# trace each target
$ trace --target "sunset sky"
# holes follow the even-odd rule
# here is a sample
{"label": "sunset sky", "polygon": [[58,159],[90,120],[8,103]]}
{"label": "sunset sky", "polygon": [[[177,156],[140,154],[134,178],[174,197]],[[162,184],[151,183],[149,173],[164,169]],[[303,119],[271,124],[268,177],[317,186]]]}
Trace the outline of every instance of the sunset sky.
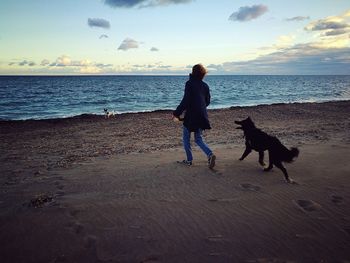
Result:
{"label": "sunset sky", "polygon": [[210,74],[350,74],[350,0],[274,0],[268,1],[230,0],[40,0],[0,0],[0,75],[69,75],[92,74],[146,74],[150,75],[187,74],[193,64],[200,63],[208,67]]}

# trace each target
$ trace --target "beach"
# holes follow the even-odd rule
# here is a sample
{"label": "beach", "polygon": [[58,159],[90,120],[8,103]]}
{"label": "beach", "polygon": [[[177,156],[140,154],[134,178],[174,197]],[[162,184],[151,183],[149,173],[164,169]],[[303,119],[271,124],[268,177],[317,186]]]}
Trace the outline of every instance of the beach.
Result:
{"label": "beach", "polygon": [[[208,169],[206,156],[194,145],[194,165],[190,167],[180,165],[175,162],[184,159],[181,123],[172,122],[171,111],[121,114],[108,119],[101,115],[84,115],[61,119],[15,121],[0,121],[0,262],[350,262],[350,194],[348,190],[350,182],[350,101],[334,101],[321,103],[299,103],[266,105],[209,110],[212,129],[204,132],[204,139],[213,149],[217,157],[217,164],[213,170]],[[245,149],[243,134],[233,122],[251,116],[258,128],[277,137],[288,147],[298,147],[301,153],[295,162],[285,165],[290,176],[297,184],[287,184],[281,171],[275,168],[269,172],[263,172],[258,163],[258,154],[254,151],[243,161],[238,160]],[[266,152],[265,163],[269,159]]]}

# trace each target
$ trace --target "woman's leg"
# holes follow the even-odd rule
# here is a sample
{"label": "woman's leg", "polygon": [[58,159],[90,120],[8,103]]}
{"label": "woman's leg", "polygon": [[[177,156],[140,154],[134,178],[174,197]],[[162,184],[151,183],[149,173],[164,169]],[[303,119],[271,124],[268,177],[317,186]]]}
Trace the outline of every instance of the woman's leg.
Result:
{"label": "woman's leg", "polygon": [[187,159],[187,161],[192,162],[193,159],[192,154],[190,140],[191,133],[190,132],[184,125],[183,127],[183,145],[186,153]]}
{"label": "woman's leg", "polygon": [[207,156],[208,158],[212,155],[212,151],[204,142],[201,135],[202,134],[202,130],[200,129],[195,132],[195,141],[196,143],[202,150]]}

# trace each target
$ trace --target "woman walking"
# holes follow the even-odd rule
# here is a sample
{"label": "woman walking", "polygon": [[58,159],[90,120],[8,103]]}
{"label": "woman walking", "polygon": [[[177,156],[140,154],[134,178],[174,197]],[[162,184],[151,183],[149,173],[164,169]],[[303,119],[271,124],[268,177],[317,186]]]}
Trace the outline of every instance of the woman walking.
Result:
{"label": "woman walking", "polygon": [[185,112],[183,127],[183,143],[187,158],[188,159],[182,161],[181,163],[191,166],[193,161],[192,152],[190,142],[191,133],[194,132],[194,138],[196,143],[206,155],[208,159],[208,165],[211,170],[214,167],[216,158],[212,151],[205,143],[202,138],[202,131],[206,129],[211,129],[211,127],[208,118],[207,107],[210,103],[210,94],[209,87],[203,80],[203,79],[207,73],[207,71],[202,64],[193,65],[192,72],[189,76],[189,80],[186,82],[184,95],[182,101],[173,113],[173,117],[179,119],[182,113]]}

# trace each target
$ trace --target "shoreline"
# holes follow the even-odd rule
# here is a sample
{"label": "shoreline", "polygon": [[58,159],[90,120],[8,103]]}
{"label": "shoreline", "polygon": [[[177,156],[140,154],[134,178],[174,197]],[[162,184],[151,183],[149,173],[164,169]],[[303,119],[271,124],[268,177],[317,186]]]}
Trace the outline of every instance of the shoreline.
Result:
{"label": "shoreline", "polygon": [[[106,157],[120,154],[153,152],[159,150],[182,149],[182,130],[181,123],[172,122],[171,115],[172,111],[156,111],[149,113],[135,113],[123,114],[107,119],[102,115],[84,115],[72,118],[41,120],[11,121],[0,121],[0,141],[3,146],[0,150],[0,161],[6,168],[6,174],[12,174],[11,167],[32,166],[33,170],[39,171],[62,167],[67,167],[78,162],[101,156]],[[233,107],[226,109],[208,110],[212,129],[205,132],[205,139],[209,145],[223,145],[244,146],[243,134],[236,129],[237,125],[233,121],[251,116],[257,127],[270,134],[276,136],[289,147],[294,147],[308,143],[314,144],[332,141],[342,141],[346,144],[350,142],[350,135],[345,128],[349,121],[346,116],[350,114],[350,101],[340,102],[279,104],[244,107]]]}
{"label": "shoreline", "polygon": [[[335,103],[341,103],[350,101],[350,99],[342,99],[337,100],[313,101],[290,102],[288,103],[283,103],[259,104],[246,105],[238,106],[239,105],[216,108],[212,108],[208,109],[208,112],[214,111],[227,110],[231,110],[243,108],[248,108],[266,106],[282,105],[307,104],[312,104]],[[102,114],[92,113],[80,113],[82,114],[54,118],[48,117],[50,118],[34,119],[36,118],[20,119],[4,119],[0,118],[0,122],[15,122],[36,121],[55,121],[73,119],[87,119],[92,118],[90,119],[105,117],[105,114],[101,113]],[[157,109],[153,110],[137,111],[132,111],[120,112],[112,111],[115,113],[114,117],[125,115],[133,114],[162,113],[172,113],[174,109]]]}

